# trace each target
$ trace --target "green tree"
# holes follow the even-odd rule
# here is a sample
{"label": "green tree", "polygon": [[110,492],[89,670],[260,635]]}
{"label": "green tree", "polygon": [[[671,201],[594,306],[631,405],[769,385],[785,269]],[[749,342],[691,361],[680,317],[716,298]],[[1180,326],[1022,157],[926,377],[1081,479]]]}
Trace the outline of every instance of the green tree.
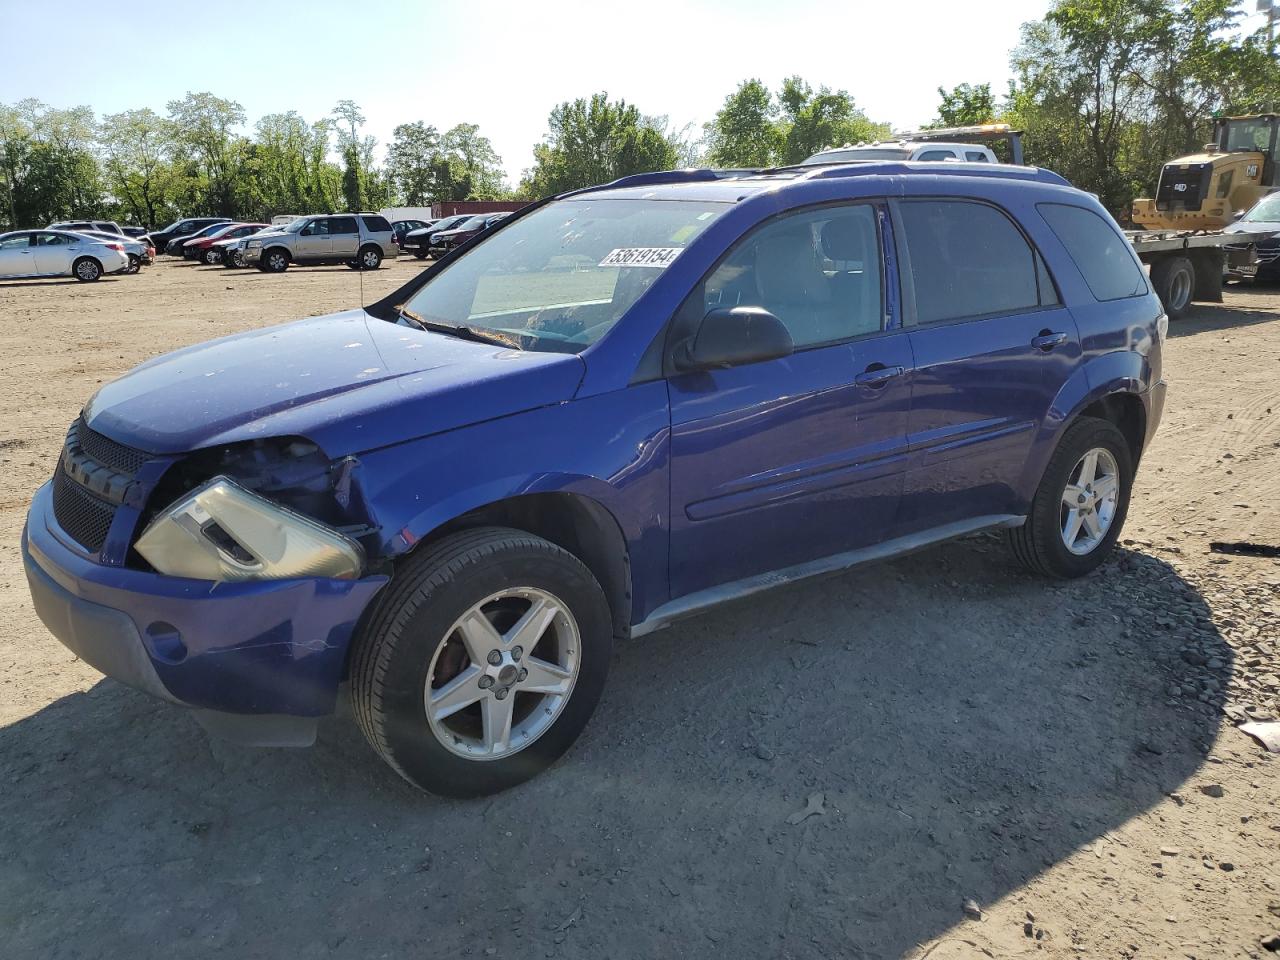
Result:
{"label": "green tree", "polygon": [[967,83],[961,83],[949,91],[942,87],[937,88],[940,101],[937,119],[929,126],[936,127],[954,127],[980,125],[994,121],[997,115],[996,103],[991,91],[991,84],[971,85]]}
{"label": "green tree", "polygon": [[832,146],[873,140],[890,135],[888,125],[874,123],[859,109],[845,90],[833,91],[824,86],[815,91],[797,75],[785,80],[778,99],[783,110],[779,130],[781,137],[779,160],[785,164],[799,163],[815,153]]}
{"label": "green tree", "polygon": [[173,136],[167,121],[148,107],[105,116],[99,125],[98,136],[104,156],[104,167],[110,187],[117,200],[128,212],[129,217],[139,223],[154,226],[174,212],[170,208],[173,174],[167,158],[168,146]]}
{"label": "green tree", "polygon": [[388,166],[397,197],[404,204],[410,206],[421,206],[430,203],[435,197],[434,193],[433,162],[438,156],[440,138],[437,129],[420,121],[398,125],[393,132],[393,138],[388,151]]}
{"label": "green tree", "polygon": [[737,89],[726,98],[723,106],[704,128],[707,160],[716,167],[765,167],[773,165],[780,151],[782,136],[778,124],[778,109],[770,92],[760,79],[749,79],[741,83]]}
{"label": "green tree", "polygon": [[498,199],[506,192],[503,183],[504,174],[501,161],[488,138],[479,134],[479,125],[462,123],[445,132],[440,139],[440,150],[447,158],[457,161],[461,168],[462,174],[470,179],[470,197],[476,199]]}
{"label": "green tree", "polygon": [[534,166],[525,173],[522,189],[528,195],[543,196],[606,182],[631,174],[673,168],[678,158],[676,149],[651,119],[642,115],[636,107],[623,101],[610,102],[606,93],[597,93],[590,98],[561,103],[550,112],[548,133],[543,142],[534,146]]}
{"label": "green tree", "polygon": [[220,98],[208,92],[189,93],[182,99],[168,102],[168,108],[175,153],[184,167],[188,179],[187,196],[207,205],[209,213],[230,216],[238,212],[234,207],[235,181],[244,155],[242,139],[232,132],[246,121],[246,115],[242,106],[237,102]]}

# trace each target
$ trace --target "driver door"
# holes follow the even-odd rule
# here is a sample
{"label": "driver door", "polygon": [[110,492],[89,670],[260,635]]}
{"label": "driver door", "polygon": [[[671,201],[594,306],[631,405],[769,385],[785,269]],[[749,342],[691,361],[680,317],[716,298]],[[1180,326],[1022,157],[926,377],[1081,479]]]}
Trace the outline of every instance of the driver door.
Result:
{"label": "driver door", "polygon": [[330,223],[330,218],[315,218],[300,230],[294,251],[294,258],[298,260],[327,259],[331,254]]}
{"label": "driver door", "polygon": [[692,330],[710,308],[739,305],[764,307],[780,319],[791,334],[795,352],[789,356],[732,368],[668,374],[671,421],[671,512],[670,569],[672,597],[875,544],[891,536],[904,480],[913,360],[908,337],[888,307],[883,238],[884,209],[873,203],[852,203],[797,212],[770,221],[743,238],[690,296],[676,320],[675,343]]}

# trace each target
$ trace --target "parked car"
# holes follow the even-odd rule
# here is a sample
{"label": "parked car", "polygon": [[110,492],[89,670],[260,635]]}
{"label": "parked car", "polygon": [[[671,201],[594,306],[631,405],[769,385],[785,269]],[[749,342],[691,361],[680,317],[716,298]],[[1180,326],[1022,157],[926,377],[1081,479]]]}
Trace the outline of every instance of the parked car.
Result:
{"label": "parked car", "polygon": [[393,242],[403,250],[403,242],[406,235],[411,231],[429,228],[435,221],[431,220],[426,221],[417,219],[406,219],[402,220],[392,221]]}
{"label": "parked car", "polygon": [[425,259],[429,254],[431,236],[452,228],[470,219],[471,215],[463,214],[445,217],[435,221],[428,226],[409,231],[402,240],[401,245],[402,250],[411,253],[419,259]]}
{"label": "parked car", "polygon": [[357,721],[375,749],[407,781],[434,792],[468,797],[507,788],[553,763],[581,733],[603,692],[613,645],[736,597],[979,531],[1003,531],[1014,557],[1036,573],[1067,578],[1088,574],[1109,556],[1125,520],[1137,465],[1160,420],[1166,391],[1160,374],[1168,321],[1130,245],[1099,201],[1048,171],[1010,166],[938,165],[936,174],[873,162],[767,177],[743,171],[646,173],[532,206],[494,227],[442,269],[425,272],[372,306],[232,336],[152,360],[96,393],[70,429],[54,478],[34,495],[21,547],[37,613],[82,661],[160,698],[198,708],[200,722],[259,743],[307,742],[347,680]]}
{"label": "parked car", "polygon": [[822,151],[803,161],[803,165],[809,165],[883,160],[924,161],[958,161],[988,163],[998,162],[994,152],[981,144],[899,140],[843,146]]}
{"label": "parked car", "polygon": [[126,236],[121,236],[107,232],[88,230],[75,231],[83,236],[105,241],[120,243],[129,260],[129,264],[124,273],[138,273],[142,266],[153,264],[155,256],[154,248],[142,240]]}
{"label": "parked car", "polygon": [[510,212],[502,212],[476,215],[449,229],[439,232],[432,232],[430,238],[429,251],[432,256],[439,258],[444,256],[482,232],[509,216]]}
{"label": "parked car", "polygon": [[1266,280],[1280,280],[1280,191],[1263,197],[1237,220],[1225,228],[1223,233],[1260,233],[1270,230],[1275,231],[1272,235],[1254,243],[1254,256],[1251,263],[1232,264],[1232,252],[1245,250],[1248,244],[1227,244],[1225,248],[1229,265],[1228,276],[1238,279],[1255,278]]}
{"label": "parked car", "polygon": [[209,218],[202,218],[190,218],[176,221],[162,230],[151,232],[148,236],[156,250],[162,252],[167,252],[169,242],[176,237],[189,237],[213,224],[225,224],[231,222],[230,218],[223,217]]}
{"label": "parked car", "polygon": [[182,253],[184,259],[198,260],[209,265],[221,263],[223,250],[215,244],[219,241],[232,240],[247,237],[267,228],[267,223],[236,223],[218,228],[202,237],[197,237],[184,242]]}
{"label": "parked car", "polygon": [[124,248],[123,238],[105,240],[60,230],[33,230],[0,234],[0,278],[71,276],[80,281],[95,282],[105,274],[119,273],[128,269],[130,262]]}
{"label": "parked car", "polygon": [[229,222],[215,222],[189,235],[179,235],[170,239],[165,246],[164,251],[168,256],[183,257],[186,243],[192,240],[204,238],[219,232],[229,225]]}
{"label": "parked car", "polygon": [[264,232],[249,239],[243,252],[245,262],[267,272],[283,272],[292,263],[306,264],[345,263],[354,268],[371,270],[379,267],[383,259],[397,257],[398,249],[394,242],[391,225],[382,215],[362,213],[305,217],[291,222],[281,229]]}
{"label": "parked car", "polygon": [[94,231],[107,233],[117,236],[124,236],[125,234],[119,224],[113,221],[96,221],[81,220],[77,221],[66,221],[48,224],[46,230],[60,230],[81,233],[87,231]]}

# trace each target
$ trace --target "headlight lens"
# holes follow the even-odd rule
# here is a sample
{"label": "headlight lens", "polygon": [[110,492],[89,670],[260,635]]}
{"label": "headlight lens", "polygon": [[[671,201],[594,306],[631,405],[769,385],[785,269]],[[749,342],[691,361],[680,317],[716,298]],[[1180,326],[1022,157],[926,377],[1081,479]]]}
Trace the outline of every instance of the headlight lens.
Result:
{"label": "headlight lens", "polygon": [[136,549],[159,573],[203,580],[235,582],[304,577],[359,578],[365,558],[359,544],[335,530],[251,492],[222,475],[211,480],[163,511],[151,522],[136,543]]}
{"label": "headlight lens", "polygon": [[263,241],[259,240],[250,240],[246,243],[248,247],[253,248],[261,247]]}

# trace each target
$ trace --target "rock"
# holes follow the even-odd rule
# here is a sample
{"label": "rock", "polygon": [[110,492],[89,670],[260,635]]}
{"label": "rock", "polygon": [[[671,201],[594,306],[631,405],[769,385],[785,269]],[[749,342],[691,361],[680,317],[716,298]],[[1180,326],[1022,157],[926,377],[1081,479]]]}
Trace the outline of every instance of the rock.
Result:
{"label": "rock", "polygon": [[1235,867],[1233,863],[1229,861],[1223,861],[1218,864],[1220,870],[1227,872],[1234,871]]}
{"label": "rock", "polygon": [[1274,953],[1280,952],[1280,934],[1276,934],[1262,939],[1260,944],[1262,948]]}
{"label": "rock", "polygon": [[1032,922],[1028,921],[1023,924],[1023,931],[1025,936],[1030,937],[1034,936],[1034,926]]}
{"label": "rock", "polygon": [[1223,788],[1220,784],[1214,783],[1206,784],[1200,786],[1200,792],[1205,795],[1214,798],[1221,798],[1224,794]]}
{"label": "rock", "polygon": [[1162,856],[1177,856],[1181,854],[1181,849],[1177,847],[1167,846],[1160,847],[1160,852]]}
{"label": "rock", "polygon": [[758,745],[754,752],[756,757],[765,761],[770,761],[774,759],[775,755],[774,751],[763,745]]}
{"label": "rock", "polygon": [[821,790],[810,795],[805,808],[790,815],[786,818],[786,822],[791,825],[797,825],[812,816],[825,814],[824,794]]}
{"label": "rock", "polygon": [[1205,666],[1209,660],[1202,654],[1196,650],[1188,649],[1181,652],[1181,656],[1184,661],[1189,664],[1195,666]]}
{"label": "rock", "polygon": [[963,904],[963,912],[966,918],[973,920],[981,920],[983,916],[982,910],[979,905],[974,899],[970,898],[965,900]]}

